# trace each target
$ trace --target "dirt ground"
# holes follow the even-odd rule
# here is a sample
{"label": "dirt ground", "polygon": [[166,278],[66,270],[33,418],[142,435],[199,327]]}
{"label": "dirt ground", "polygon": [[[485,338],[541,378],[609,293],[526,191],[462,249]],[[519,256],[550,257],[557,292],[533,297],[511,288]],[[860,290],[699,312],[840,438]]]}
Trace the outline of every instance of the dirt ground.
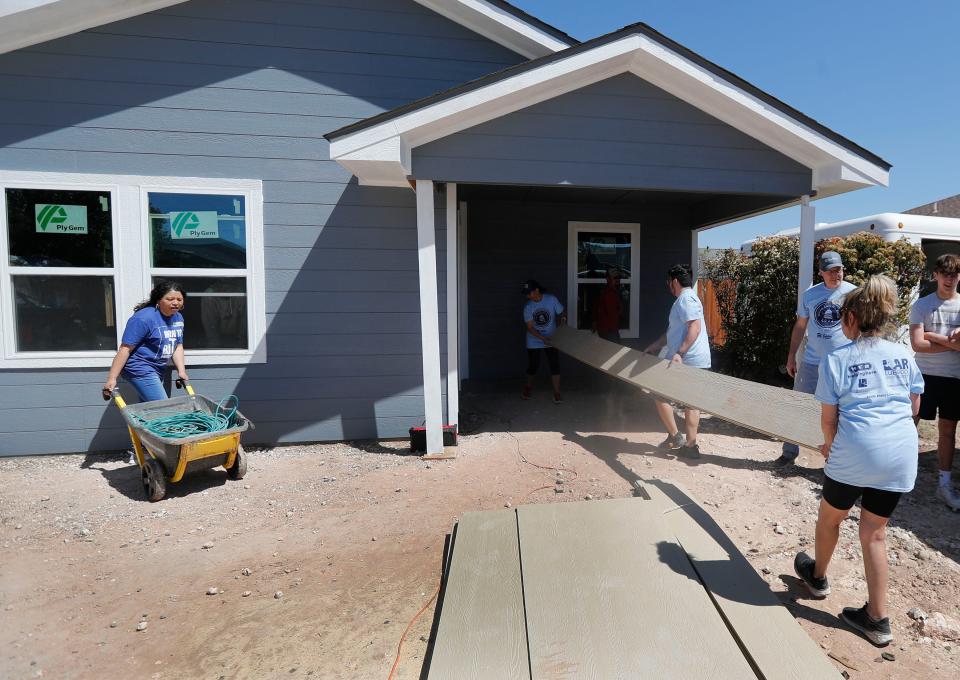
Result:
{"label": "dirt ground", "polygon": [[[804,451],[797,466],[783,471],[772,466],[780,445],[712,419],[703,420],[700,463],[689,463],[654,448],[661,437],[650,399],[627,387],[569,389],[564,404],[554,405],[543,390],[529,403],[501,390],[463,396],[463,435],[456,460],[428,463],[406,453],[402,442],[313,445],[251,451],[249,473],[243,481],[228,481],[223,469],[196,475],[175,486],[166,500],[152,504],[143,500],[138,471],[116,455],[36,457],[0,460],[0,671],[3,678],[387,678],[406,624],[437,588],[445,536],[462,512],[529,503],[565,502],[628,496],[637,477],[673,479],[689,489],[727,532],[808,633],[851,678],[960,678],[960,642],[934,636],[907,615],[912,607],[960,618],[960,517],[934,501],[935,454],[923,453],[917,486],[896,511],[888,540],[890,559],[890,613],[896,641],[887,648],[894,660],[843,626],[836,615],[843,606],[859,606],[867,599],[855,520],[845,522],[830,576],[833,594],[824,601],[811,599],[792,574],[793,555],[812,546],[822,460]],[[435,612],[432,605],[410,631],[395,678],[419,678]],[[520,462],[519,452],[532,462],[575,470],[561,494],[554,491],[555,474]]]}

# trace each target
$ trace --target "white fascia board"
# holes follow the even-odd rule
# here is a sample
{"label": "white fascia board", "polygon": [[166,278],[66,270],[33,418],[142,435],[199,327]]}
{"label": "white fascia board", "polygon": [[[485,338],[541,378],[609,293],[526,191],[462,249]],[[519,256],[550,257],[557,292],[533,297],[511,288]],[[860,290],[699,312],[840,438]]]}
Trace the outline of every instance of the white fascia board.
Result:
{"label": "white fascia board", "polygon": [[72,34],[77,32],[178,4],[187,0],[6,0],[0,4],[0,54]]}
{"label": "white fascia board", "polygon": [[419,4],[523,56],[532,59],[565,49],[571,46],[514,15],[483,0],[415,0]]}
{"label": "white fascia board", "polygon": [[627,71],[638,37],[632,35],[592,50],[577,54],[496,82],[406,114],[331,142],[330,155],[332,159],[343,162],[359,159],[401,162],[400,157],[402,150],[406,150],[408,164],[410,149],[577,89]]}
{"label": "white fascia board", "polygon": [[[631,68],[633,73],[815,171],[839,165],[849,171],[851,181],[863,182],[867,186],[877,185],[888,186],[890,171],[867,160],[733,84],[717,76],[701,66],[644,36],[640,36],[640,45]],[[821,193],[830,185],[819,185],[815,175],[813,188]]]}

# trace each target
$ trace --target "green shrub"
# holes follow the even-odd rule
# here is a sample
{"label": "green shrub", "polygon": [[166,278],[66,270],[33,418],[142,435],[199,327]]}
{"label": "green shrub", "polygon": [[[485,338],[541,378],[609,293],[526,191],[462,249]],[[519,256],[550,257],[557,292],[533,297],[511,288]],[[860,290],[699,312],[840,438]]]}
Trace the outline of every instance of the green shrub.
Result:
{"label": "green shrub", "polygon": [[[726,373],[762,383],[789,386],[792,382],[784,371],[792,326],[795,322],[799,259],[799,243],[796,237],[775,236],[754,241],[751,258],[736,251],[726,251],[704,262],[705,276],[713,281],[723,329],[726,339],[723,347],[715,348],[718,368]],[[860,233],[849,236],[825,239],[815,244],[814,283],[821,281],[815,266],[821,252],[833,249],[841,254],[845,267],[845,280],[858,285],[872,274],[887,274],[897,283],[900,301],[899,324],[905,324],[909,313],[909,299],[923,272],[924,256],[921,249],[905,240],[890,243],[870,233]]]}

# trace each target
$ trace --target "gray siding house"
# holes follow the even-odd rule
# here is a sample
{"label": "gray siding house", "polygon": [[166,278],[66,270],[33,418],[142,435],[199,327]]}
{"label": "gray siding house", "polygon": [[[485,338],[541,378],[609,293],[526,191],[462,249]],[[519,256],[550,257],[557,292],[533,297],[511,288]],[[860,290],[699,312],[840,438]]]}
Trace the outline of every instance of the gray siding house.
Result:
{"label": "gray siding house", "polygon": [[662,280],[666,264],[696,259],[698,230],[798,203],[812,233],[813,199],[888,182],[889,163],[641,23],[583,43],[500,0],[133,0],[41,0],[0,12],[0,456],[125,449],[128,436],[115,409],[106,407],[98,394],[127,316],[157,278],[174,278],[186,285],[186,360],[197,391],[213,397],[235,393],[256,427],[244,441],[263,444],[403,436],[409,427],[427,422],[429,452],[441,450],[440,424],[457,422],[460,381],[518,376],[523,358],[519,284],[535,276],[568,303],[572,323],[589,326],[590,301],[609,265],[623,269],[628,302],[622,334],[643,343],[661,332],[667,303]]}

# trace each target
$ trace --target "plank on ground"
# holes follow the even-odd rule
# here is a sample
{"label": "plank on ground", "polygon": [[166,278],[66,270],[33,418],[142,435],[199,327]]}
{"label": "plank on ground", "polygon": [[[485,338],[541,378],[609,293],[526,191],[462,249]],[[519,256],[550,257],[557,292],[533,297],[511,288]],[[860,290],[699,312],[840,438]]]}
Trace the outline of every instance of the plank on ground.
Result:
{"label": "plank on ground", "polygon": [[465,679],[486,680],[490,678],[530,680],[516,517],[513,509],[465,513],[457,526],[441,613],[428,677],[433,680]]}
{"label": "plank on ground", "polygon": [[820,425],[820,407],[812,395],[744,380],[708,371],[682,366],[672,366],[668,362],[600,338],[590,332],[561,327],[551,339],[552,346],[569,355],[617,378],[663,397],[706,412],[733,423],[775,438],[809,448],[818,449],[823,440]]}
{"label": "plank on ground", "polygon": [[672,483],[658,480],[642,480],[639,486],[651,496],[650,502],[659,509],[676,539],[687,554],[700,578],[756,668],[763,680],[837,680],[839,673],[771,591],[768,585],[757,573],[720,527],[689,493]]}
{"label": "plank on ground", "polygon": [[612,500],[524,506],[517,508],[532,680],[559,679],[606,680],[644,678],[687,680],[756,677],[698,579],[681,547],[673,538],[658,507],[642,499],[618,499]]}

